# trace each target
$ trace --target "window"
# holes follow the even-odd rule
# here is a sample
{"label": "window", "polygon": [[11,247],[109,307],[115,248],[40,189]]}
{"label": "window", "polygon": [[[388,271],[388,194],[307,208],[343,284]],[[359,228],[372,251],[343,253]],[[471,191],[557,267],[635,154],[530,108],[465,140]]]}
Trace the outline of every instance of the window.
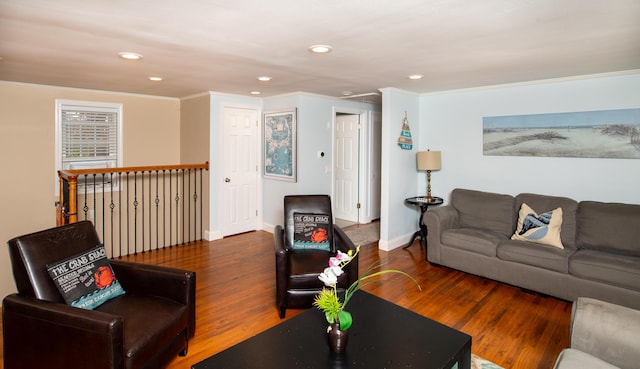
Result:
{"label": "window", "polygon": [[[86,169],[122,166],[122,105],[118,104],[61,100],[56,100],[56,170],[65,169]],[[78,183],[79,188],[84,185],[80,177]],[[56,191],[59,184],[56,177]]]}

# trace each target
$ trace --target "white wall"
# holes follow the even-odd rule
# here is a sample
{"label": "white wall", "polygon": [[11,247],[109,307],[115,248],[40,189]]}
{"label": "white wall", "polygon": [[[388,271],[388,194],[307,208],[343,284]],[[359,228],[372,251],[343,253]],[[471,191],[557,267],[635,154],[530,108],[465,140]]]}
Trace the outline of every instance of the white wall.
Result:
{"label": "white wall", "polygon": [[[640,203],[640,160],[630,159],[528,157],[494,156],[483,156],[482,117],[490,116],[569,112],[633,108],[640,108],[640,73],[614,76],[594,76],[590,78],[536,83],[422,95],[420,99],[420,149],[442,150],[442,171],[432,172],[432,193],[447,199],[454,188],[468,188],[516,195],[522,192],[528,192],[564,196],[579,200],[592,200],[610,202]],[[417,177],[420,189],[426,186],[426,177],[422,174]]]}
{"label": "white wall", "polygon": [[[416,168],[416,156],[419,146],[420,129],[419,120],[419,95],[392,88],[386,88],[382,90],[382,158],[381,175],[382,179],[381,194],[380,238],[379,249],[389,250],[400,246],[409,241],[410,236],[417,230],[417,222],[420,212],[414,207],[404,204],[406,198],[420,195],[416,179],[418,175]],[[406,112],[413,139],[413,150],[403,150],[398,146],[397,141],[402,129],[405,112]]]}
{"label": "white wall", "polygon": [[[288,194],[311,193],[312,189],[306,189],[307,183],[312,183],[319,180],[315,175],[311,178],[301,175],[301,173],[307,173],[303,166],[310,164],[303,159],[306,157],[303,153],[311,140],[307,137],[312,137],[316,134],[321,134],[323,130],[321,126],[314,129],[312,122],[309,122],[300,114],[305,110],[300,108],[300,95],[294,94],[265,99],[264,104],[264,112],[287,110],[293,108],[297,109],[296,119],[297,125],[296,136],[298,153],[296,171],[298,177],[297,182],[290,182],[271,179],[263,179],[263,229],[271,231],[276,224],[283,224],[282,219],[283,197]],[[263,148],[261,148],[261,155],[263,155]],[[320,133],[316,132],[320,129]]]}

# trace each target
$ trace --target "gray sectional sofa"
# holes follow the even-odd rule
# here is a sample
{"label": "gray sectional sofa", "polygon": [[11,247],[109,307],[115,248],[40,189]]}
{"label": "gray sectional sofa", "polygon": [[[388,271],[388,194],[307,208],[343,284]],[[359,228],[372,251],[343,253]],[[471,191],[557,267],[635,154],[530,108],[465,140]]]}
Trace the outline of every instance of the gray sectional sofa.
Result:
{"label": "gray sectional sofa", "polygon": [[[578,202],[569,198],[526,193],[515,196],[456,188],[452,193],[448,205],[434,208],[425,213],[423,220],[428,228],[427,256],[430,262],[506,283],[569,301],[574,301],[579,297],[589,297],[633,308],[640,309],[640,205],[589,201]],[[538,215],[560,207],[562,220],[559,235],[563,248],[535,242],[511,239],[519,229],[518,219],[522,203],[528,205]]]}

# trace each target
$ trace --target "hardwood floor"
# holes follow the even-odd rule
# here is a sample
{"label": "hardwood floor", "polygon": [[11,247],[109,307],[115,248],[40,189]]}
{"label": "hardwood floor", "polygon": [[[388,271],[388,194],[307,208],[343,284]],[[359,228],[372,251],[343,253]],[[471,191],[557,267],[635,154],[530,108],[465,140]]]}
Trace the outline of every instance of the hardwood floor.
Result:
{"label": "hardwood floor", "polygon": [[[361,247],[360,266],[361,272],[375,260],[382,258],[389,262],[383,267],[403,270],[418,280],[422,287],[420,292],[411,281],[398,275],[386,275],[383,282],[367,286],[365,290],[413,311],[464,332],[472,336],[472,352],[506,368],[518,369],[552,368],[558,353],[569,344],[569,326],[571,303],[522,291],[518,288],[442,267],[432,266],[425,259],[424,250],[417,241],[408,250],[396,249],[390,252],[379,251],[376,244]],[[275,290],[273,241],[270,232],[257,231],[210,242],[201,242],[130,256],[123,259],[140,262],[165,265],[194,270],[197,274],[197,327],[186,357],[178,357],[170,364],[169,369],[183,369],[281,322],[274,301]],[[287,320],[303,310],[287,310]]]}

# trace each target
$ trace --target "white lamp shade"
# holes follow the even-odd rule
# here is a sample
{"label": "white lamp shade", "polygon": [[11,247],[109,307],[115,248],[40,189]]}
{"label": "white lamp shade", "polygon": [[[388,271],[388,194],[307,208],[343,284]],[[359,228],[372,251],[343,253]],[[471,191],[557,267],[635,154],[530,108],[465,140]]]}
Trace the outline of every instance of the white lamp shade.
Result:
{"label": "white lamp shade", "polygon": [[441,151],[423,151],[417,153],[417,169],[421,171],[432,170],[441,170]]}

